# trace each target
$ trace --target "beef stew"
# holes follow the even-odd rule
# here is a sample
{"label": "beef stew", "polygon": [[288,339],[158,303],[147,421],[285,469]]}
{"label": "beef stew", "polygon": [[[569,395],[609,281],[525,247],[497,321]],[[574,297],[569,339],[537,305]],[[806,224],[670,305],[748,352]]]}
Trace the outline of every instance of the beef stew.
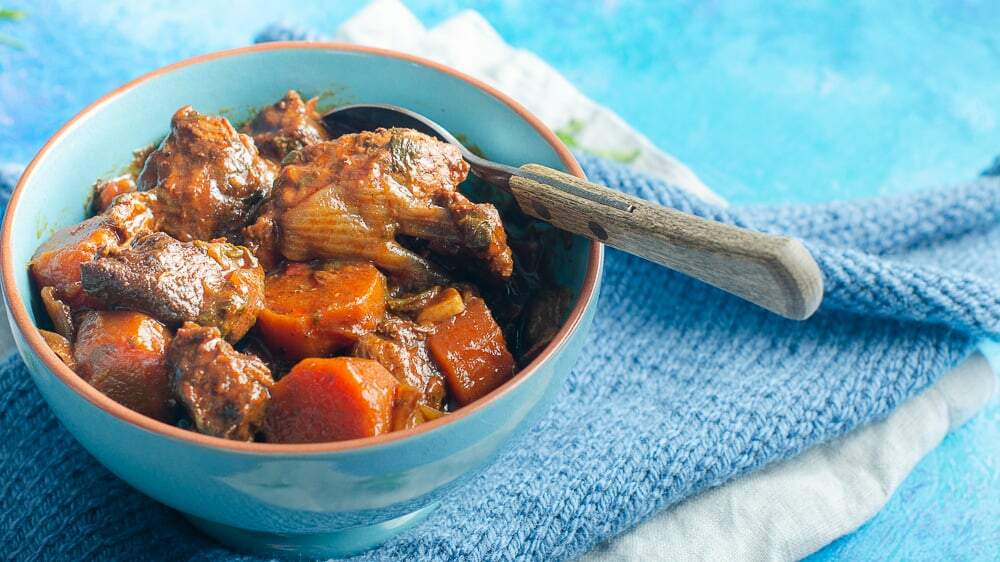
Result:
{"label": "beef stew", "polygon": [[477,196],[468,165],[454,147],[410,129],[381,129],[331,138],[320,122],[315,102],[292,91],[241,126],[184,106],[174,114],[169,133],[156,148],[141,153],[135,173],[96,181],[91,218],[57,232],[38,248],[28,267],[49,321],[42,337],[72,370],[115,401],[148,416],[220,438],[281,443],[323,442],[367,437],[418,426],[478,400],[506,382],[550,341],[568,311],[567,293],[550,281],[540,265],[543,247],[534,224],[508,201],[494,205]]}

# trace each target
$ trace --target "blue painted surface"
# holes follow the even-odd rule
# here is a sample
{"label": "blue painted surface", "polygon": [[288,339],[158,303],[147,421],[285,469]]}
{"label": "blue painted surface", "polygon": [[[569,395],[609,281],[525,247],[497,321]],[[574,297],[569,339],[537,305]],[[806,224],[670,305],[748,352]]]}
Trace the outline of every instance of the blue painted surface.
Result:
{"label": "blue painted surface", "polygon": [[[667,8],[654,1],[606,1],[586,11],[572,0],[543,3],[428,1],[407,4],[430,25],[468,6],[479,10],[512,43],[538,52],[600,103],[608,104],[664,148],[685,160],[717,191],[735,202],[814,201],[902,191],[970,177],[1000,151],[1000,5],[992,2],[924,2],[904,13],[889,4],[816,2],[757,13],[754,2],[680,4]],[[279,20],[326,33],[365,2],[298,3],[292,12],[262,1],[234,3],[182,0],[151,9],[119,0],[99,3],[56,0],[44,6],[7,2],[30,12],[29,18],[0,30],[23,44],[21,52],[0,47],[0,160],[27,160],[58,125],[101,93],[140,73],[193,54],[245,44],[264,24]],[[962,559],[969,545],[1000,544],[1000,403],[995,398],[986,412],[949,437],[916,470],[876,519],[817,554],[814,559]]]}

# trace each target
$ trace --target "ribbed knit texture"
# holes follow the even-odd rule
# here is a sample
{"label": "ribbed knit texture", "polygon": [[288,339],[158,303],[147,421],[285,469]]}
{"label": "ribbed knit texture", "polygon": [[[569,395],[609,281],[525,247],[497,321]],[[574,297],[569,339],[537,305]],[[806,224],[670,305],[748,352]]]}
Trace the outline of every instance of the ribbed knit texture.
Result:
{"label": "ribbed knit texture", "polygon": [[[801,324],[777,318],[714,289],[624,253],[609,250],[598,313],[581,358],[549,414],[484,473],[452,497],[421,526],[358,558],[362,560],[558,560],[571,558],[689,496],[882,417],[969,355],[979,338],[1000,333],[1000,289],[995,282],[1000,266],[1000,178],[987,177],[941,190],[888,199],[809,206],[720,210],[625,168],[580,155],[590,179],[705,217],[805,238],[826,276],[827,297],[818,315]],[[73,441],[48,411],[18,358],[0,364],[0,533],[0,550],[8,557],[28,559],[241,559],[197,534],[175,513],[136,493],[99,465]]]}

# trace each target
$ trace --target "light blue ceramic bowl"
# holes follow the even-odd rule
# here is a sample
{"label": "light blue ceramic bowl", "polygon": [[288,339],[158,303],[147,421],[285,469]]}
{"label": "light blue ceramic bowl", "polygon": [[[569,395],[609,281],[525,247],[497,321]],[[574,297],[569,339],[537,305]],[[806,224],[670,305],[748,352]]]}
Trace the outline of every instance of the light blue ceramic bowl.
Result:
{"label": "light blue ceramic bowl", "polygon": [[128,164],[132,150],[158,141],[166,132],[172,112],[189,103],[202,112],[224,114],[238,122],[293,87],[307,96],[326,95],[328,103],[385,102],[412,108],[464,136],[492,159],[514,165],[536,162],[580,175],[580,168],[557,138],[523,108],[488,86],[434,63],[395,53],[343,45],[294,43],[263,45],[199,57],[153,72],[105,96],[75,117],[49,141],[26,170],[10,201],[0,240],[3,290],[16,343],[39,389],[62,423],[101,463],[137,489],[182,512],[206,532],[235,547],[258,552],[337,556],[369,548],[417,523],[464,480],[491,461],[501,447],[543,411],[573,365],[595,310],[602,259],[601,246],[577,237],[569,247],[550,252],[549,265],[563,284],[578,295],[576,304],[555,340],[538,358],[497,391],[458,412],[415,429],[374,438],[327,444],[291,445],[235,443],[186,431],[131,412],[93,389],[60,362],[38,335],[27,264],[35,248],[56,229],[83,220],[91,182],[119,172]]}

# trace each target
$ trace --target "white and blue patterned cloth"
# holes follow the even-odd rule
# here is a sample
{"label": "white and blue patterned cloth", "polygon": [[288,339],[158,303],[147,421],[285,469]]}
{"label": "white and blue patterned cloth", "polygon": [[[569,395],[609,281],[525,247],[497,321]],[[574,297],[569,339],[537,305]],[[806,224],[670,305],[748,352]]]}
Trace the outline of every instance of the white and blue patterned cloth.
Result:
{"label": "white and blue patterned cloth", "polygon": [[[358,558],[430,560],[559,560],[576,556],[685,498],[881,418],[969,356],[980,339],[1000,334],[1000,289],[994,277],[1000,263],[1000,178],[986,176],[962,185],[900,197],[813,206],[718,209],[662,183],[599,159],[579,156],[591,180],[701,216],[803,238],[814,253],[826,278],[827,296],[818,314],[802,324],[783,320],[717,290],[624,253],[609,250],[598,312],[583,355],[551,411],[484,473],[452,496],[423,525]],[[178,515],[128,488],[86,454],[52,417],[17,358],[9,358],[0,367],[0,507],[5,555],[20,558],[217,559],[237,556],[196,534]]]}

